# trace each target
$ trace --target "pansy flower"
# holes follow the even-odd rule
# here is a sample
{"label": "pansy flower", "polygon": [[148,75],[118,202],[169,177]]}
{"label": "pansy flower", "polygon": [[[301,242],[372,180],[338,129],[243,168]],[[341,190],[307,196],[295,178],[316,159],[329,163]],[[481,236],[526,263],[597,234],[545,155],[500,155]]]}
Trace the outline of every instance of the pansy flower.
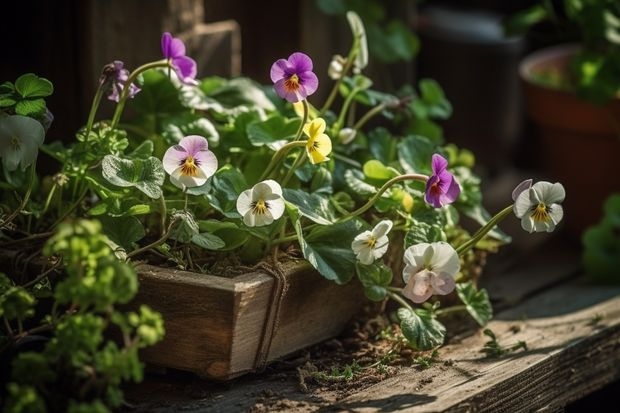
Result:
{"label": "pansy flower", "polygon": [[162,34],[161,43],[161,48],[165,59],[167,59],[170,65],[175,71],[182,83],[196,85],[197,65],[193,59],[185,55],[186,51],[185,45],[181,39],[173,37],[170,33],[166,32]]}
{"label": "pansy flower", "polygon": [[236,205],[237,210],[243,218],[243,222],[249,227],[269,225],[283,215],[285,207],[281,186],[275,180],[266,180],[256,184],[250,189],[244,191],[239,195]]}
{"label": "pansy flower", "polygon": [[460,261],[457,253],[452,246],[445,242],[434,242],[432,243],[422,243],[411,246],[405,250],[404,257],[405,267],[403,271],[403,279],[406,285],[403,289],[403,295],[415,303],[422,303],[435,294],[446,295],[453,291],[455,287],[455,275],[460,271]]}
{"label": "pansy flower", "polygon": [[185,137],[177,144],[169,148],[165,153],[162,161],[164,169],[170,176],[171,182],[176,186],[182,189],[189,187],[194,187],[203,185],[209,177],[213,175],[217,169],[218,163],[216,156],[208,148],[208,142],[206,138],[196,135],[191,135]]}
{"label": "pansy flower", "polygon": [[306,124],[303,129],[304,133],[308,136],[306,147],[307,154],[309,159],[312,164],[315,164],[329,160],[328,156],[332,150],[332,144],[330,138],[325,134],[326,124],[325,120],[321,118],[317,118]]}
{"label": "pansy flower", "polygon": [[271,80],[274,82],[274,88],[277,94],[282,98],[292,103],[300,101],[305,99],[316,91],[318,87],[318,79],[316,75],[313,71],[313,62],[305,53],[297,52],[290,55],[288,59],[279,59],[272,65],[270,73]]}
{"label": "pansy flower", "polygon": [[563,209],[560,203],[565,199],[565,191],[563,186],[559,183],[553,183],[541,181],[531,185],[532,180],[528,180],[519,185],[513,192],[513,197],[515,200],[513,210],[515,214],[521,221],[522,228],[530,233],[535,232],[552,232],[563,217]]}
{"label": "pansy flower", "polygon": [[[121,92],[124,88],[129,76],[129,71],[123,67],[124,63],[121,61],[116,60],[104,66],[99,81],[102,88],[107,95],[108,99],[117,102],[119,102]],[[137,87],[133,82],[129,86],[128,97],[133,98],[141,89]]]}
{"label": "pansy flower", "polygon": [[20,166],[23,171],[29,166],[34,163],[37,157],[39,148],[44,141],[45,133],[43,125],[35,119],[26,116],[18,115],[13,115],[9,116],[0,116],[0,154],[4,167],[8,171],[14,171]]}
{"label": "pansy flower", "polygon": [[392,221],[388,220],[381,220],[371,231],[369,230],[365,231],[355,237],[352,243],[351,247],[357,258],[362,264],[368,265],[372,264],[375,260],[380,258],[387,252],[389,239],[388,240],[387,234],[391,229],[393,225]]}
{"label": "pansy flower", "polygon": [[432,174],[429,178],[426,184],[425,195],[425,201],[433,207],[438,208],[451,203],[457,199],[460,193],[460,187],[453,174],[447,171],[448,161],[439,154],[432,155]]}

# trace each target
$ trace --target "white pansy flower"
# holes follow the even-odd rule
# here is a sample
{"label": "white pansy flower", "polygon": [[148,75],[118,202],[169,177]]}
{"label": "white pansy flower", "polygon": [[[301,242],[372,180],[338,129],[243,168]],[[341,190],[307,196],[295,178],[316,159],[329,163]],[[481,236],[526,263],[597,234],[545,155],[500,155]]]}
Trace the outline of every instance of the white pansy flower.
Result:
{"label": "white pansy flower", "polygon": [[404,257],[405,267],[403,271],[403,279],[406,285],[403,289],[403,295],[415,303],[422,303],[435,294],[446,295],[453,291],[455,287],[455,277],[460,269],[460,260],[457,253],[452,246],[445,242],[434,242],[432,243],[422,243],[411,246],[405,250]]}
{"label": "white pansy flower", "polygon": [[389,220],[382,220],[371,231],[369,230],[363,232],[355,237],[352,243],[351,247],[357,258],[362,264],[369,265],[373,263],[376,259],[380,258],[387,252],[389,239],[388,241],[387,233],[391,230],[393,223]]}
{"label": "white pansy flower", "polygon": [[279,219],[283,215],[285,207],[281,186],[275,180],[266,180],[256,184],[250,189],[244,191],[239,195],[236,205],[237,210],[243,217],[243,221],[246,225],[251,227],[269,225],[275,220]]}
{"label": "white pansy flower", "polygon": [[513,209],[514,213],[521,221],[522,228],[530,233],[535,232],[552,232],[563,217],[563,209],[560,203],[565,199],[565,191],[563,186],[559,183],[552,183],[544,181],[540,181],[528,188],[522,189],[517,195]]}

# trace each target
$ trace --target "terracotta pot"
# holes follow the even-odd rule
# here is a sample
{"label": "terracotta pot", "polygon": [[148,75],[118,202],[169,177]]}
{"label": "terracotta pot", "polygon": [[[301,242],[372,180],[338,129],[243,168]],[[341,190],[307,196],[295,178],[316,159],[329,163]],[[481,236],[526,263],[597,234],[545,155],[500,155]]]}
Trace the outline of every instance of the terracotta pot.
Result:
{"label": "terracotta pot", "polygon": [[563,71],[567,69],[571,56],[577,51],[579,46],[574,44],[566,44],[542,49],[531,54],[521,61],[519,70],[524,92],[525,111],[532,120],[539,133],[541,148],[530,148],[534,151],[542,150],[543,171],[550,181],[563,183],[567,194],[564,204],[564,223],[570,235],[578,239],[585,228],[599,221],[602,214],[602,204],[609,194],[615,191],[620,191],[620,98],[600,106],[584,101],[569,91],[556,89],[532,79],[549,69]]}

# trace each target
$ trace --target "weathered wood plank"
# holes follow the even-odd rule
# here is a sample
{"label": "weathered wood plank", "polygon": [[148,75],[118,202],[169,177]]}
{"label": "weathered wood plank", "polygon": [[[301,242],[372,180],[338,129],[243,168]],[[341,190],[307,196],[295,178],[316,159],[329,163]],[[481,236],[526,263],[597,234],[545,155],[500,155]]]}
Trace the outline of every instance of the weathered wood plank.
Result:
{"label": "weathered wood plank", "polygon": [[[510,344],[525,340],[530,350],[499,359],[488,359],[479,351],[489,338],[479,333],[443,348],[439,354],[450,363],[419,372],[407,371],[339,402],[340,407],[358,412],[376,412],[377,402],[381,399],[381,408],[390,411],[426,412],[454,412],[467,411],[512,412],[561,407],[620,378],[620,288],[601,287],[573,284],[556,288],[502,313],[487,326],[496,334],[500,343]],[[599,323],[592,323],[599,316],[603,317]]]}
{"label": "weathered wood plank", "polygon": [[275,277],[260,269],[230,278],[148,266],[139,267],[140,289],[133,302],[134,306],[145,304],[162,314],[165,323],[166,335],[163,341],[142,351],[141,356],[146,363],[192,372],[210,379],[227,380],[260,368],[267,361],[271,361],[336,335],[362,306],[364,293],[358,284],[340,286],[323,278],[306,262],[301,260],[288,262],[282,269],[282,275],[285,279],[282,292],[275,291]]}

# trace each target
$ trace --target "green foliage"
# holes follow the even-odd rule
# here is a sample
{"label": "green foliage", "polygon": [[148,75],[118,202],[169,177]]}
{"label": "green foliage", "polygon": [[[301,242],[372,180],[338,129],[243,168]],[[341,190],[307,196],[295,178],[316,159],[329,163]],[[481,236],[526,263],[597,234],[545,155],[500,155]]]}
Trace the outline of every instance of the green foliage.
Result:
{"label": "green foliage", "polygon": [[[160,341],[164,334],[163,322],[160,315],[143,305],[136,311],[119,311],[114,306],[130,302],[137,290],[137,277],[131,265],[116,260],[98,221],[77,220],[59,225],[57,231],[45,244],[44,253],[62,260],[64,266],[63,275],[53,286],[53,311],[49,314],[39,314],[34,307],[35,299],[25,288],[11,285],[6,276],[0,276],[0,315],[4,320],[6,341],[0,351],[19,350],[19,340],[30,335],[43,343],[41,351],[17,351],[10,366],[10,377],[6,389],[6,412],[107,412],[119,406],[123,400],[121,385],[127,381],[140,381],[143,376],[138,350]],[[23,321],[28,317],[36,320],[30,331],[26,330]],[[121,331],[119,339],[114,338],[115,331]]]}
{"label": "green foliage", "polygon": [[489,341],[487,341],[481,350],[481,352],[485,353],[487,357],[500,357],[519,350],[528,351],[527,343],[523,341],[519,341],[513,344],[507,346],[500,344],[496,336],[493,331],[487,328],[483,330],[484,334],[489,337]]}
{"label": "green foliage", "polygon": [[413,348],[420,351],[431,350],[442,345],[445,339],[446,330],[445,326],[438,321],[432,311],[421,309],[414,310],[402,307],[398,310],[397,314],[400,321],[401,330]]}
{"label": "green foliage", "polygon": [[618,96],[620,89],[620,20],[620,4],[615,0],[594,0],[590,1],[576,0],[550,1],[542,0],[517,13],[505,21],[505,30],[507,35],[530,33],[537,34],[537,28],[549,22],[554,26],[556,35],[555,43],[570,41],[579,41],[581,48],[571,59],[566,73],[550,73],[539,80],[556,87],[567,88],[575,91],[583,98],[597,104],[603,104]]}
{"label": "green foliage", "polygon": [[617,270],[620,268],[620,194],[610,194],[603,205],[603,215],[599,222],[585,230],[582,236],[582,242],[583,248],[582,257],[582,261],[587,277],[594,282],[606,284],[620,284],[620,277]]}
{"label": "green foliage", "polygon": [[485,289],[477,289],[475,285],[471,282],[457,283],[456,290],[458,295],[472,317],[481,326],[485,326],[491,319],[493,314],[491,305],[488,294]]}
{"label": "green foliage", "polygon": [[0,108],[7,113],[32,117],[41,121],[46,111],[46,104],[44,99],[53,93],[53,84],[48,80],[32,73],[28,73],[19,77],[14,84],[10,82],[5,82],[0,85]]}

